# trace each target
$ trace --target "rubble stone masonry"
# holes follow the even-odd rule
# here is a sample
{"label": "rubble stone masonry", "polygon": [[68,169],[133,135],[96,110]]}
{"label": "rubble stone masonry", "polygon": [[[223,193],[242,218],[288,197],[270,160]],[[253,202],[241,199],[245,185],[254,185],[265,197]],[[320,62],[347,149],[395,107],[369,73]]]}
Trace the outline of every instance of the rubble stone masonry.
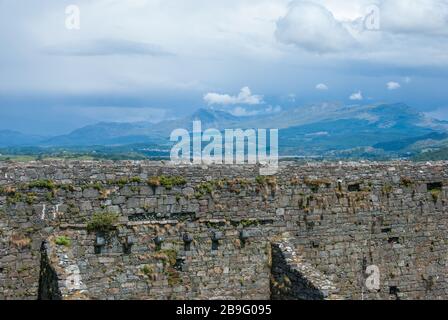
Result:
{"label": "rubble stone masonry", "polygon": [[[281,163],[278,174],[269,177],[259,176],[259,168],[255,166],[174,166],[157,162],[44,161],[24,163],[0,162],[0,299],[448,299],[448,247],[448,163],[369,162],[351,163]],[[379,271],[379,290],[367,288],[367,266],[377,266]],[[110,224],[94,225],[95,217],[115,217]]]}

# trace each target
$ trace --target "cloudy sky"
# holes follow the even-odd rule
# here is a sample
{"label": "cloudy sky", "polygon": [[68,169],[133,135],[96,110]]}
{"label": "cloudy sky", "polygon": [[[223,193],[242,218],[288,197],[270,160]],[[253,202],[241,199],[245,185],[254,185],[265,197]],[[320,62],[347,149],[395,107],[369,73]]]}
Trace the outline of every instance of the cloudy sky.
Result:
{"label": "cloudy sky", "polygon": [[[286,108],[327,101],[348,104],[367,104],[383,102],[404,102],[421,110],[448,119],[448,0],[319,0],[299,1],[277,0],[49,0],[0,0],[0,128],[40,134],[61,134],[84,125],[102,121],[157,121],[189,114],[201,107],[221,108],[238,115],[275,112]],[[76,5],[80,11],[80,30],[67,28],[67,22],[72,26],[73,11],[66,11],[68,5]]]}

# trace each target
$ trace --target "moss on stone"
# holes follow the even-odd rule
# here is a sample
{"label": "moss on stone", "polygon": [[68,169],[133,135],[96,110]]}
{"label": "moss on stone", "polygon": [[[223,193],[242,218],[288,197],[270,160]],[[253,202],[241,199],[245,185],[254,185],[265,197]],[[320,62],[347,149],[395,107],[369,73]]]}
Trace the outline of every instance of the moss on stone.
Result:
{"label": "moss on stone", "polygon": [[133,176],[135,177],[130,178],[129,182],[132,183],[141,183],[142,181],[141,177],[137,176]]}
{"label": "moss on stone", "polygon": [[87,230],[90,232],[108,232],[112,231],[116,229],[115,225],[118,221],[118,214],[106,212],[102,213],[95,213],[87,224]]}
{"label": "moss on stone", "polygon": [[393,186],[389,184],[385,184],[382,189],[383,194],[388,195],[391,193],[392,193],[393,189]]}
{"label": "moss on stone", "polygon": [[161,185],[168,189],[170,189],[174,186],[181,186],[186,184],[186,180],[182,177],[178,176],[170,177],[162,176],[161,175],[160,180]]}
{"label": "moss on stone", "polygon": [[172,267],[168,267],[165,271],[165,273],[167,276],[168,285],[172,287],[178,285],[182,283],[182,280],[180,276],[179,272]]}
{"label": "moss on stone", "polygon": [[100,182],[98,181],[96,182],[84,185],[82,188],[83,190],[86,189],[93,189],[99,191],[99,192],[103,190],[104,188],[103,184]]}
{"label": "moss on stone", "polygon": [[37,199],[37,195],[34,193],[28,193],[26,196],[26,200],[25,198],[26,203],[30,205],[34,204]]}
{"label": "moss on stone", "polygon": [[147,277],[153,281],[156,275],[156,271],[154,266],[152,265],[145,265],[141,268],[141,272]]}
{"label": "moss on stone", "polygon": [[167,265],[174,266],[176,263],[178,252],[175,250],[172,249],[168,250],[163,250],[159,251],[153,255],[154,259],[162,261],[165,265]]}
{"label": "moss on stone", "polygon": [[434,189],[430,191],[430,193],[434,202],[437,202],[440,197],[441,193],[441,191],[437,189]]}
{"label": "moss on stone", "polygon": [[61,189],[67,192],[73,192],[75,191],[75,187],[73,185],[69,184],[62,184],[64,185],[60,185],[60,189]]}
{"label": "moss on stone", "polygon": [[47,201],[51,202],[55,197],[55,194],[52,192],[47,192],[45,196]]}
{"label": "moss on stone", "polygon": [[11,205],[16,204],[23,201],[23,195],[20,193],[16,191],[13,191],[15,192],[9,194],[7,197],[7,204]]}
{"label": "moss on stone", "polygon": [[46,179],[42,180],[37,180],[32,182],[28,184],[28,188],[33,189],[33,188],[40,189],[55,190],[57,187],[55,183],[52,180]]}
{"label": "moss on stone", "polygon": [[258,226],[260,225],[260,221],[259,220],[255,220],[245,219],[240,221],[240,225],[244,227],[245,228],[256,226]]}
{"label": "moss on stone", "polygon": [[210,182],[202,182],[204,183],[200,183],[196,188],[196,193],[202,196],[204,196],[208,194],[212,194],[214,190],[214,184],[213,184]]}
{"label": "moss on stone", "polygon": [[401,177],[401,182],[400,180],[401,185],[405,186],[406,187],[410,187],[414,185],[414,181],[409,177]]}
{"label": "moss on stone", "polygon": [[123,177],[115,181],[115,184],[119,186],[121,188],[122,188],[128,184],[129,183],[129,179],[125,177]]}
{"label": "moss on stone", "polygon": [[169,190],[176,186],[182,186],[186,184],[187,183],[186,179],[180,176],[170,176],[172,177],[161,175],[163,176],[158,176],[150,177],[147,182],[148,185],[152,187],[157,187],[162,186]]}
{"label": "moss on stone", "polygon": [[321,179],[323,178],[316,179],[312,179],[306,178],[304,181],[305,185],[306,185],[315,193],[317,193],[320,187],[323,186],[327,187],[328,189],[331,185],[331,181],[327,179]]}
{"label": "moss on stone", "polygon": [[61,246],[69,247],[71,244],[71,239],[66,236],[63,235],[61,236],[56,237],[54,241],[56,245]]}

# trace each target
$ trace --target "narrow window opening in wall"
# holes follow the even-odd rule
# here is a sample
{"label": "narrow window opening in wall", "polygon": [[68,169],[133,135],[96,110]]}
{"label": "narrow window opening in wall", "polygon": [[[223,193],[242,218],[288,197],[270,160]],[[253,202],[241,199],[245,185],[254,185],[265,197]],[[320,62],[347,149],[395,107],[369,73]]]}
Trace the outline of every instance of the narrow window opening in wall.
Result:
{"label": "narrow window opening in wall", "polygon": [[246,230],[242,230],[240,233],[240,240],[241,248],[245,248],[246,244],[246,243],[250,237],[250,235],[248,231]]}
{"label": "narrow window opening in wall", "polygon": [[215,251],[219,249],[219,239],[220,241],[223,237],[223,233],[215,230],[216,231],[212,231],[212,251]]}
{"label": "narrow window opening in wall", "polygon": [[102,253],[102,249],[106,244],[106,239],[104,234],[102,233],[97,233],[96,237],[94,250],[95,254],[100,254]]}
{"label": "narrow window opening in wall", "polygon": [[131,254],[132,252],[132,246],[126,243],[124,244],[123,245],[123,253],[127,255]]}
{"label": "narrow window opening in wall", "polygon": [[132,236],[127,236],[123,244],[123,253],[127,255],[131,254],[132,252],[132,246],[134,245],[135,241],[134,237]]}
{"label": "narrow window opening in wall", "polygon": [[348,185],[348,191],[351,192],[357,192],[361,191],[360,184],[350,184],[352,185]]}
{"label": "narrow window opening in wall", "polygon": [[392,228],[390,227],[385,227],[381,229],[381,232],[384,233],[388,233],[392,232]]}
{"label": "narrow window opening in wall", "polygon": [[431,275],[427,277],[423,277],[423,279],[425,283],[425,288],[426,292],[432,291],[434,287],[435,283],[436,285],[436,280],[434,276]]}
{"label": "narrow window opening in wall", "polygon": [[342,189],[342,184],[343,180],[339,178],[337,182],[337,187],[339,192],[340,191],[341,193]]}
{"label": "narrow window opening in wall", "polygon": [[191,251],[191,243],[193,242],[193,238],[190,234],[186,233],[183,235],[184,247],[184,251]]}
{"label": "narrow window opening in wall", "polygon": [[174,269],[178,271],[182,271],[185,264],[185,259],[183,258],[177,258],[175,263],[173,267]]}
{"label": "narrow window opening in wall", "polygon": [[154,238],[154,242],[156,247],[156,251],[161,251],[162,249],[162,245],[165,240],[163,237],[159,236],[155,237],[157,238]]}
{"label": "narrow window opening in wall", "polygon": [[400,243],[399,238],[400,237],[390,237],[388,240],[389,243],[392,244],[398,244]]}
{"label": "narrow window opening in wall", "polygon": [[367,268],[367,258],[365,257],[363,257],[362,266],[362,270],[366,270]]}
{"label": "narrow window opening in wall", "polygon": [[4,268],[2,267],[0,267],[0,273],[3,273],[4,272]]}
{"label": "narrow window opening in wall", "polygon": [[433,183],[428,183],[427,186],[427,190],[430,191],[442,191],[443,185],[441,182],[437,182]]}
{"label": "narrow window opening in wall", "polygon": [[394,295],[398,300],[398,295],[400,291],[398,287],[396,286],[391,286],[390,285],[389,290],[390,295]]}

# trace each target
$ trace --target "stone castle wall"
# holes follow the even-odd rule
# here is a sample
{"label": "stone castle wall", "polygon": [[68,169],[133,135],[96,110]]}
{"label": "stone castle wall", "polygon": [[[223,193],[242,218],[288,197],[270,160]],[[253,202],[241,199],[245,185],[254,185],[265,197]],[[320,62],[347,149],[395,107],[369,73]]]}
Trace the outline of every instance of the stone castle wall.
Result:
{"label": "stone castle wall", "polygon": [[[283,163],[275,177],[260,177],[256,166],[177,166],[148,162],[107,162],[47,161],[27,164],[1,163],[0,169],[0,299],[64,298],[69,299],[260,299],[297,298],[386,299],[444,299],[448,297],[447,275],[448,232],[447,204],[448,176],[447,163],[417,164],[403,162],[373,163],[325,163],[305,164]],[[108,233],[87,230],[93,215],[100,212],[117,214],[119,219]],[[366,286],[366,267],[377,265],[380,272],[380,289],[371,291]],[[70,240],[68,245],[58,244],[61,238]]]}

